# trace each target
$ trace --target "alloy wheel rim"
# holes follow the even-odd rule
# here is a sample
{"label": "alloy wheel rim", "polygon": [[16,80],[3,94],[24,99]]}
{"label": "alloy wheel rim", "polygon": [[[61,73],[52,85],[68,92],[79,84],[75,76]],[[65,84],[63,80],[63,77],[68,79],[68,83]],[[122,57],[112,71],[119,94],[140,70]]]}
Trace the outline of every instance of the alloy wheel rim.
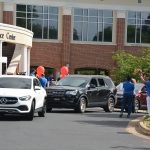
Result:
{"label": "alloy wheel rim", "polygon": [[135,101],[135,112],[137,112],[139,107],[139,105],[137,101]]}
{"label": "alloy wheel rim", "polygon": [[110,99],[109,104],[109,110],[112,111],[114,110],[114,104],[112,99]]}
{"label": "alloy wheel rim", "polygon": [[85,107],[85,101],[83,100],[81,100],[81,109],[83,113],[85,110],[86,105]]}

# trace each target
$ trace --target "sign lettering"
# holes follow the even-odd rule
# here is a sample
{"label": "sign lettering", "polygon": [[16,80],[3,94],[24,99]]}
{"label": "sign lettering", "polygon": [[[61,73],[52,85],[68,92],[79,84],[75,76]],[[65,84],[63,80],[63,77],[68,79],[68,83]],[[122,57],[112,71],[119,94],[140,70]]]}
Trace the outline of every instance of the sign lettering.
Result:
{"label": "sign lettering", "polygon": [[8,33],[6,33],[5,37],[4,34],[0,34],[0,39],[4,39],[6,36],[6,39],[11,40],[15,40],[16,36],[15,37],[12,33],[11,35],[8,31]]}
{"label": "sign lettering", "polygon": [[6,36],[6,38],[11,40],[15,40],[15,36],[12,34],[7,33]]}

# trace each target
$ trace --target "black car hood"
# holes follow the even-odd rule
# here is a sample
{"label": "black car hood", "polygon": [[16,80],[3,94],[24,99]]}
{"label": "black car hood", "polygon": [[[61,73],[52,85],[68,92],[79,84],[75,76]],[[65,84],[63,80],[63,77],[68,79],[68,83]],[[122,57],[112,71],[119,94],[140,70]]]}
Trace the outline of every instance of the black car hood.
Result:
{"label": "black car hood", "polygon": [[76,90],[83,89],[81,87],[77,87],[65,86],[49,86],[51,87],[47,87],[46,90]]}

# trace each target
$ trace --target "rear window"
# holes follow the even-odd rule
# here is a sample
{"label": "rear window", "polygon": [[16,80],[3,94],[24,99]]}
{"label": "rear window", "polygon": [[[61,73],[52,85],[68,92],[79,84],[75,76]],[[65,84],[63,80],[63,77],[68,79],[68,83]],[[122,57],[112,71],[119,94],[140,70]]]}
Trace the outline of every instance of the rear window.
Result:
{"label": "rear window", "polygon": [[112,80],[110,79],[112,78],[104,78],[105,81],[108,87],[109,85],[110,88],[114,88],[115,86]]}
{"label": "rear window", "polygon": [[98,78],[99,85],[101,86],[105,86],[105,83],[103,79]]}
{"label": "rear window", "polygon": [[8,78],[10,77],[5,78],[3,77],[1,78],[0,79],[0,88],[6,88],[21,89],[31,89],[31,79],[21,78],[13,78],[15,77],[11,78],[12,77]]}

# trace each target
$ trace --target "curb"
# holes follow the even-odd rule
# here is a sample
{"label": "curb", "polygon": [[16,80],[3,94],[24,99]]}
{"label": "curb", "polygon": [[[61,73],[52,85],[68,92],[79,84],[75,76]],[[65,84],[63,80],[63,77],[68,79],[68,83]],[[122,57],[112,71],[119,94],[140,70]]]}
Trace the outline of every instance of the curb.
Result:
{"label": "curb", "polygon": [[140,118],[139,122],[137,124],[136,128],[137,132],[139,132],[144,135],[149,136],[150,136],[150,129],[148,127],[147,128],[143,122],[144,119],[142,118],[143,119]]}
{"label": "curb", "polygon": [[130,121],[126,130],[128,130],[126,131],[132,134],[145,139],[150,140],[150,129],[146,127],[143,123],[143,117],[141,117]]}

